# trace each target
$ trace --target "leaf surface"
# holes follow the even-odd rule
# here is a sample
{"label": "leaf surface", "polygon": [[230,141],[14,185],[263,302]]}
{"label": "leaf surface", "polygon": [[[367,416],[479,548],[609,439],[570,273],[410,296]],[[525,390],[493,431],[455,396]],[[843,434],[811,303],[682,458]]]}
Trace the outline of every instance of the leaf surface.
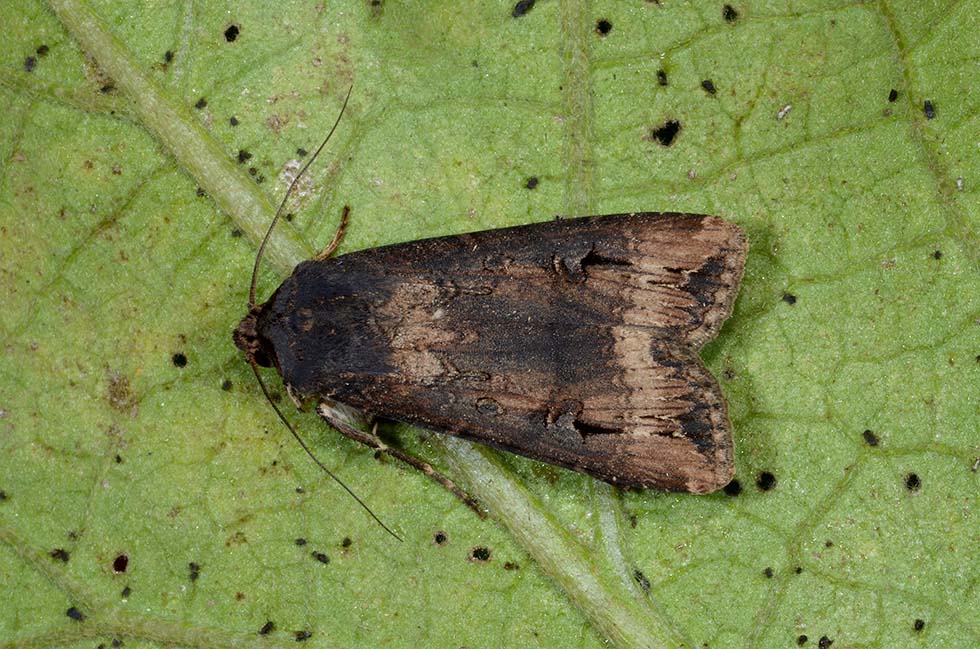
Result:
{"label": "leaf surface", "polygon": [[[306,631],[309,646],[615,646],[760,647],[802,645],[975,647],[978,643],[980,508],[980,237],[977,66],[980,7],[976,2],[744,4],[541,1],[517,18],[512,3],[85,3],[53,0],[5,7],[8,36],[0,49],[0,94],[8,114],[0,124],[0,493],[0,574],[11,597],[0,613],[0,647],[94,645],[288,645]],[[735,315],[702,354],[723,385],[734,424],[738,485],[706,497],[644,491],[621,494],[584,476],[398,426],[382,430],[466,485],[494,514],[483,522],[435,483],[342,439],[309,414],[288,413],[322,458],[406,540],[394,542],[304,456],[266,404],[229,335],[244,312],[255,245],[295,169],[326,134],[352,81],[355,89],[340,129],[293,199],[260,279],[260,296],[270,292],[292,264],[329,242],[344,204],[353,218],[340,252],[419,238],[590,213],[667,210],[718,214],[743,226],[752,244]]]}

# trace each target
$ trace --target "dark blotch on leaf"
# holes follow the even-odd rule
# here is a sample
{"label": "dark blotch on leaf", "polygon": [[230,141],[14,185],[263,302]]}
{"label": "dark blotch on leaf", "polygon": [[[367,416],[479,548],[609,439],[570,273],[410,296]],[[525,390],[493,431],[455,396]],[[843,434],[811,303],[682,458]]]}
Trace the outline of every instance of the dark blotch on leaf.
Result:
{"label": "dark blotch on leaf", "polygon": [[905,485],[907,489],[911,492],[916,492],[920,490],[921,486],[921,479],[917,474],[913,472],[906,475],[905,480]]}
{"label": "dark blotch on leaf", "polygon": [[73,620],[80,622],[85,620],[85,615],[76,607],[72,606],[66,610],[66,615]]}
{"label": "dark blotch on leaf", "polygon": [[132,591],[132,589],[127,584],[122,590],[120,594],[123,599],[125,599],[129,597]]}
{"label": "dark blotch on leaf", "polygon": [[767,578],[772,578],[774,574],[774,570],[770,567],[766,567],[763,571],[764,576]]}
{"label": "dark blotch on leaf", "polygon": [[239,120],[235,116],[231,116],[229,120],[230,125],[234,127],[238,125],[239,124]]}
{"label": "dark blotch on leaf", "polygon": [[535,189],[539,183],[539,179],[533,176],[528,178],[525,184],[525,187],[530,190]]}
{"label": "dark blotch on leaf", "polygon": [[67,563],[70,559],[70,554],[65,550],[61,548],[57,548],[49,551],[49,556],[53,559],[61,561]]}
{"label": "dark blotch on leaf", "polygon": [[172,355],[172,361],[173,365],[179,368],[184,368],[187,364],[188,360],[185,354],[179,352]]}
{"label": "dark blotch on leaf", "polygon": [[596,24],[596,32],[601,36],[605,36],[611,31],[612,27],[612,23],[606,19],[599,19]]}
{"label": "dark blotch on leaf", "polygon": [[198,187],[196,191],[196,195],[199,197],[206,197],[207,193],[203,188],[199,187]]}
{"label": "dark blotch on leaf", "polygon": [[294,637],[297,642],[302,642],[308,640],[312,635],[312,631],[303,630],[294,632]]}
{"label": "dark blotch on leaf", "polygon": [[115,88],[114,83],[110,82],[103,85],[100,89],[100,93],[104,94],[108,94],[112,92]]}
{"label": "dark blotch on leaf", "polygon": [[302,148],[298,148],[295,153],[300,157],[305,157],[308,153],[306,149]]}
{"label": "dark blotch on leaf", "polygon": [[795,305],[797,301],[797,297],[794,294],[784,293],[781,299],[786,303],[790,305]]}
{"label": "dark blotch on leaf", "polygon": [[668,120],[662,125],[652,130],[651,137],[664,146],[670,146],[674,141],[681,128],[681,124],[675,120]]}
{"label": "dark blotch on leaf", "polygon": [[659,69],[656,74],[658,83],[661,86],[667,86],[668,84],[667,74],[664,69]]}
{"label": "dark blotch on leaf", "polygon": [[267,621],[260,629],[258,632],[261,635],[267,635],[272,632],[275,628],[275,624],[271,621]]}
{"label": "dark blotch on leaf", "polygon": [[232,389],[233,385],[232,381],[225,379],[222,383],[220,388],[224,391],[229,391]]}
{"label": "dark blotch on leaf", "polygon": [[491,551],[485,547],[479,546],[473,548],[470,553],[469,557],[471,561],[482,563],[488,562],[491,557]]}
{"label": "dark blotch on leaf", "polygon": [[127,571],[129,558],[126,554],[120,554],[114,558],[112,566],[114,572],[119,573],[123,573]]}
{"label": "dark blotch on leaf", "polygon": [[0,501],[4,501],[8,500],[9,496],[8,495],[5,491],[0,490]]}
{"label": "dark blotch on leaf", "polygon": [[448,541],[448,535],[444,532],[440,531],[435,533],[434,538],[435,543],[440,546],[445,545]]}
{"label": "dark blotch on leaf", "polygon": [[240,149],[237,155],[237,159],[239,163],[244,163],[252,158],[252,154],[246,150]]}
{"label": "dark blotch on leaf", "polygon": [[931,100],[926,100],[923,105],[924,113],[925,117],[930,120],[935,117],[935,109],[933,104]]}
{"label": "dark blotch on leaf", "polygon": [[510,571],[517,570],[521,567],[515,562],[511,562],[509,561],[504,563],[504,569]]}
{"label": "dark blotch on leaf", "polygon": [[207,101],[206,99],[202,97],[195,104],[195,108],[198,109],[202,109],[206,107],[207,105]]}
{"label": "dark blotch on leaf", "polygon": [[25,72],[31,73],[36,65],[36,58],[32,56],[29,56],[24,59],[23,67]]}
{"label": "dark blotch on leaf", "polygon": [[352,545],[352,541],[350,537],[344,537],[342,540],[341,545],[343,548],[347,548],[351,546]]}
{"label": "dark blotch on leaf", "polygon": [[797,566],[794,570],[794,573],[798,575],[802,573],[803,572],[803,568],[801,566]]}
{"label": "dark blotch on leaf", "polygon": [[890,102],[894,102],[897,100],[898,96],[898,91],[895,89],[891,89],[888,96],[888,101]]}
{"label": "dark blotch on leaf", "polygon": [[706,79],[701,82],[701,86],[707,93],[711,95],[715,95],[717,91],[713,83],[710,79]]}
{"label": "dark blotch on leaf", "polygon": [[829,639],[827,636],[823,636],[818,640],[818,645],[819,649],[828,649],[833,644],[833,640]]}
{"label": "dark blotch on leaf", "polygon": [[294,545],[301,547],[306,545],[307,544],[307,540],[305,538],[301,537],[296,539],[295,539],[294,543],[296,544]]}
{"label": "dark blotch on leaf", "polygon": [[759,489],[763,491],[768,491],[774,488],[777,483],[776,477],[771,472],[765,471],[758,475],[756,482]]}
{"label": "dark blotch on leaf", "polygon": [[917,632],[921,632],[924,628],[925,624],[924,620],[920,619],[915,619],[913,625],[913,630]]}
{"label": "dark blotch on leaf", "polygon": [[167,50],[164,55],[164,62],[169,63],[173,61],[174,55],[172,51],[168,50]]}
{"label": "dark blotch on leaf", "polygon": [[36,48],[36,54],[41,57],[46,56],[49,52],[49,48],[46,44],[42,44]]}
{"label": "dark blotch on leaf", "polygon": [[804,635],[799,635],[796,641],[798,646],[802,646],[807,643],[808,639],[808,636]]}
{"label": "dark blotch on leaf", "polygon": [[939,250],[935,250],[933,254],[933,258],[937,260],[941,259],[943,253]]}
{"label": "dark blotch on leaf", "polygon": [[188,565],[189,571],[189,577],[190,581],[194,582],[199,578],[201,569],[200,565],[194,562],[190,562]]}
{"label": "dark blotch on leaf", "polygon": [[863,439],[868,446],[875,447],[879,445],[880,441],[877,435],[869,429],[866,429],[862,434]]}
{"label": "dark blotch on leaf", "polygon": [[512,11],[512,17],[517,18],[526,14],[535,6],[535,0],[521,0],[516,3]]}
{"label": "dark blotch on leaf", "polygon": [[740,483],[737,479],[732,479],[723,489],[724,493],[729,496],[739,496],[742,492],[742,487]]}
{"label": "dark blotch on leaf", "polygon": [[239,238],[243,235],[243,231],[241,229],[236,227],[232,229],[231,234],[232,238]]}
{"label": "dark blotch on leaf", "polygon": [[315,560],[323,564],[328,564],[330,561],[329,557],[325,553],[317,551],[312,551],[311,555]]}
{"label": "dark blotch on leaf", "polygon": [[240,33],[240,29],[238,25],[233,24],[225,29],[224,35],[227,42],[234,42],[238,37]]}
{"label": "dark blotch on leaf", "polygon": [[739,15],[737,10],[729,4],[725,4],[723,8],[723,17],[726,22],[733,23],[738,19]]}
{"label": "dark blotch on leaf", "polygon": [[636,569],[633,575],[635,580],[644,592],[649,592],[651,587],[650,581],[640,570]]}

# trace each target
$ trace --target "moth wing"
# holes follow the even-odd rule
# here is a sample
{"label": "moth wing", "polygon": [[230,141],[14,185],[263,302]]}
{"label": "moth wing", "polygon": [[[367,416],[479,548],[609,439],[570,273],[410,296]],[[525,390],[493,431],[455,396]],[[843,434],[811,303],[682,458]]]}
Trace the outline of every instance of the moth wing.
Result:
{"label": "moth wing", "polygon": [[[696,354],[730,313],[744,264],[747,243],[739,228],[715,217],[683,214],[631,214],[560,221],[408,243],[337,258],[345,270],[336,277],[354,277],[372,304],[357,303],[356,316],[344,317],[342,308],[356,297],[323,306],[323,317],[307,336],[342,335],[349,359],[340,365],[304,376],[298,392],[324,395],[377,415],[460,436],[587,473],[614,484],[706,493],[725,485],[733,474],[731,431],[719,385]],[[374,359],[369,367],[356,365],[365,356]]]}

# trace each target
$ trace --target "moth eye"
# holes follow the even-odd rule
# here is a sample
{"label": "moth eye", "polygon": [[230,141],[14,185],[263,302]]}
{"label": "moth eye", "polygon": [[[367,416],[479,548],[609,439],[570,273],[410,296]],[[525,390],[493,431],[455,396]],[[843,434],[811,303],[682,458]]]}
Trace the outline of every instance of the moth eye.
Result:
{"label": "moth eye", "polygon": [[267,353],[262,349],[258,349],[253,353],[253,358],[257,365],[264,367],[272,367],[272,363]]}

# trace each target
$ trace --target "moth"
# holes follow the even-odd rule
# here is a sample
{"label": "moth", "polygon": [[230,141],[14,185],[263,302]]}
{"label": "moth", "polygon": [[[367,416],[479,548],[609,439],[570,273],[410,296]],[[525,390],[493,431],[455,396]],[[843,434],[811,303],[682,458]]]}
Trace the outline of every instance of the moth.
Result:
{"label": "moth", "polygon": [[334,403],[344,404],[369,414],[460,437],[584,473],[616,485],[707,494],[729,483],[734,472],[731,428],[720,386],[697,354],[730,315],[744,269],[748,241],[738,226],[714,216],[681,213],[630,213],[567,219],[403,243],[302,262],[265,303],[252,306],[234,333],[235,342],[254,366],[274,367],[296,404],[317,403],[328,418]]}
{"label": "moth", "polygon": [[426,463],[353,426],[347,417],[351,409],[469,439],[587,474],[619,486],[709,493],[729,483],[734,472],[731,427],[721,389],[697,353],[730,315],[744,270],[748,242],[739,227],[716,216],[651,212],[582,217],[403,243],[332,257],[347,224],[349,206],[331,243],[316,257],[300,264],[265,303],[256,302],[257,272],[266,246],[294,187],[334,134],[351,96],[352,86],[329,133],[291,182],[259,248],[252,271],[248,312],[233,333],[270,405],[306,453],[391,535],[401,539],[341,480],[317,458],[272,399],[257,367],[275,367],[297,407],[315,401],[319,415],[348,437],[401,459],[442,483],[481,516],[485,514],[475,501]]}

